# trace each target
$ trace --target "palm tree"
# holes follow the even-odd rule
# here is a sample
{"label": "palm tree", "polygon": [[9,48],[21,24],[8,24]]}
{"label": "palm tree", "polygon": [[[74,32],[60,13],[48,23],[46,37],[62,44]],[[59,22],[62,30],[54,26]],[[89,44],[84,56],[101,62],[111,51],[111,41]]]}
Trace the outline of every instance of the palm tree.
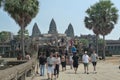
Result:
{"label": "palm tree", "polygon": [[103,41],[104,39],[103,45],[104,43],[103,56],[104,60],[105,58],[105,35],[107,35],[111,32],[114,27],[114,26],[117,22],[118,18],[118,10],[115,8],[113,2],[112,4],[110,0],[100,0],[100,1],[89,8],[88,8],[86,12],[88,15],[87,17],[86,15],[84,22],[85,20],[85,24],[87,28],[93,30],[93,31],[96,35],[100,35],[99,34],[103,36]]}
{"label": "palm tree", "polygon": [[0,0],[0,6],[1,8],[2,1],[3,0]]}
{"label": "palm tree", "polygon": [[4,10],[10,14],[10,15],[21,28],[21,40],[22,38],[21,42],[22,48],[23,57],[25,57],[24,44],[24,33],[23,33],[25,29],[26,26],[31,22],[32,18],[33,18],[37,15],[39,8],[39,4],[38,0],[5,0]]}
{"label": "palm tree", "polygon": [[[99,32],[98,28],[94,26],[97,26],[98,22],[97,18],[95,18],[92,16],[88,17],[85,17],[84,23],[85,21],[85,27],[91,30],[91,28],[96,35],[96,49],[98,55],[98,44]],[[88,14],[89,12],[88,10],[88,12],[86,11]]]}

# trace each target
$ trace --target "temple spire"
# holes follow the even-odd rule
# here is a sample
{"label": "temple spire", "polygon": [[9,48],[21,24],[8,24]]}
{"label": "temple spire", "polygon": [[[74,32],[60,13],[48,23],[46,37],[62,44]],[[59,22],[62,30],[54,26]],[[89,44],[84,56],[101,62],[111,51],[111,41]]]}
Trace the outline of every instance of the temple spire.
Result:
{"label": "temple spire", "polygon": [[57,30],[56,24],[53,18],[50,23],[48,34],[57,34],[58,33]]}
{"label": "temple spire", "polygon": [[71,22],[65,32],[65,34],[69,37],[73,38],[74,36],[74,30],[72,25]]}
{"label": "temple spire", "polygon": [[35,23],[32,30],[32,37],[38,37],[42,34],[41,33],[38,27],[37,23]]}

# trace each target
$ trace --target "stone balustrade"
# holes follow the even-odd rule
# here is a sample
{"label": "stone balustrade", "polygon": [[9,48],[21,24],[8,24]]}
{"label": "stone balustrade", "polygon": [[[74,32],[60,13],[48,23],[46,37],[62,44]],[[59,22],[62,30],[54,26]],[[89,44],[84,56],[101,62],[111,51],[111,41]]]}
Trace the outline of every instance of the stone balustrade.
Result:
{"label": "stone balustrade", "polygon": [[14,66],[11,68],[6,69],[4,70],[0,70],[0,80],[26,80],[24,79],[28,76],[30,76],[34,69],[36,64],[36,59],[34,58],[22,64],[15,66]]}

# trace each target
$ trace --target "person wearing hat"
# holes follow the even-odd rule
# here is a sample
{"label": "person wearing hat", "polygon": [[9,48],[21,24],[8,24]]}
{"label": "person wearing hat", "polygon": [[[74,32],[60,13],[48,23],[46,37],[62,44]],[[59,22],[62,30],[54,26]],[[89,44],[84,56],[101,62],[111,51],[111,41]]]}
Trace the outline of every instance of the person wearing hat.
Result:
{"label": "person wearing hat", "polygon": [[89,74],[88,69],[89,71],[88,67],[89,61],[90,59],[88,55],[87,56],[87,51],[85,51],[82,57],[82,61],[84,65],[84,73],[85,73]]}

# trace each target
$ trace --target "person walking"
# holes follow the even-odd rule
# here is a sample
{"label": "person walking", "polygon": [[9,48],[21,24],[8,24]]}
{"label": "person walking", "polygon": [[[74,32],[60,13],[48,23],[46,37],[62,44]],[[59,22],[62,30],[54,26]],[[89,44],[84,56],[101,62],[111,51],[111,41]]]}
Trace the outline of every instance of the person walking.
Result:
{"label": "person walking", "polygon": [[85,51],[82,57],[82,59],[84,66],[84,73],[85,73],[89,74],[88,69],[89,71],[88,67],[90,58],[87,54],[87,51]]}
{"label": "person walking", "polygon": [[77,53],[75,53],[72,58],[73,60],[73,65],[75,72],[76,75],[77,71],[79,63],[79,56],[78,58]]}
{"label": "person walking", "polygon": [[53,80],[53,77],[55,65],[55,58],[53,57],[53,53],[50,53],[50,55],[47,59],[47,65],[46,63],[47,72],[48,80]]}
{"label": "person walking", "polygon": [[70,69],[72,69],[73,65],[73,58],[72,60],[73,57],[72,52],[69,57]]}
{"label": "person walking", "polygon": [[61,64],[60,58],[58,54],[58,52],[56,52],[55,55],[55,67],[54,71],[55,79],[57,77],[58,79],[59,75],[59,68],[60,62]]}
{"label": "person walking", "polygon": [[98,56],[95,52],[94,50],[93,53],[91,55],[91,59],[93,66],[93,73],[98,73],[96,71],[96,67]]}
{"label": "person walking", "polygon": [[39,56],[39,60],[40,72],[40,76],[44,76],[45,68],[46,58],[44,54],[42,54]]}
{"label": "person walking", "polygon": [[73,54],[74,55],[77,51],[76,47],[73,45],[71,49],[71,50]]}
{"label": "person walking", "polygon": [[62,71],[66,70],[66,58],[65,54],[62,54],[61,59]]}

